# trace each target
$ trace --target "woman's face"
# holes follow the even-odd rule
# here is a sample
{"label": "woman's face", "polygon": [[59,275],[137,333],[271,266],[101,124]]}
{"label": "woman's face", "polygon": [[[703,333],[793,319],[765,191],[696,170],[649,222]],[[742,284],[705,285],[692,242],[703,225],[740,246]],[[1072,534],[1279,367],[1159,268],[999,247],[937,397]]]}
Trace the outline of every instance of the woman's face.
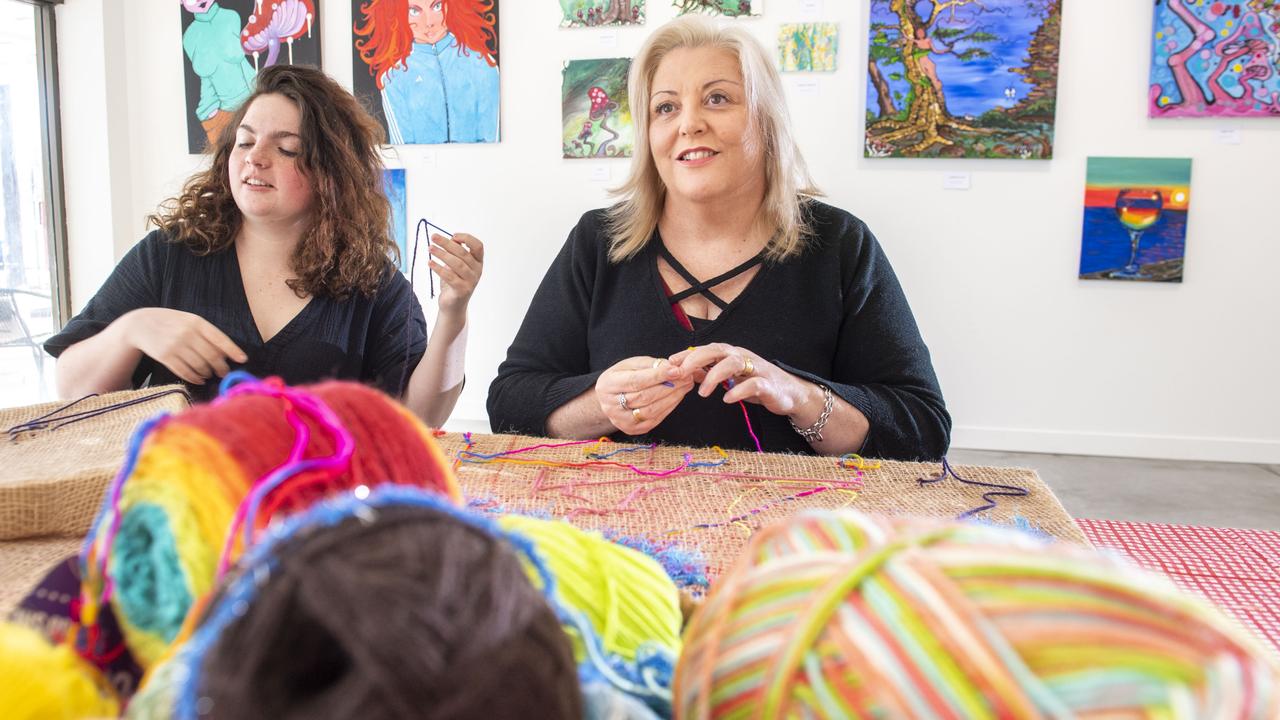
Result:
{"label": "woman's face", "polygon": [[183,7],[193,14],[201,14],[208,11],[214,0],[181,0]]}
{"label": "woman's face", "polygon": [[737,58],[729,51],[717,48],[679,48],[669,53],[660,63],[655,73],[649,103],[649,139],[653,161],[671,197],[698,202],[724,199],[745,191],[758,192],[764,181],[764,167],[758,143],[749,142],[749,117],[742,74]]}
{"label": "woman's face", "polygon": [[408,18],[415,42],[433,44],[441,40],[447,31],[444,22],[443,7],[443,0],[408,0]]}
{"label": "woman's face", "polygon": [[299,159],[303,148],[300,125],[300,111],[296,104],[285,96],[273,93],[260,96],[253,101],[236,131],[236,136],[229,160],[229,177],[232,194],[237,206],[247,222],[289,226],[309,221],[314,195],[310,180],[299,169]]}

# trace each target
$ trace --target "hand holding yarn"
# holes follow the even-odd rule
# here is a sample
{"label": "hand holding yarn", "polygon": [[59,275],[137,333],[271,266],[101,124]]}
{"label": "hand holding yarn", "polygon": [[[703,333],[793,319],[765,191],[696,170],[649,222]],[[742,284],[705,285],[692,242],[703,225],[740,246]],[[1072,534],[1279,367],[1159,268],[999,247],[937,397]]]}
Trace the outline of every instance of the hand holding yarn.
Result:
{"label": "hand holding yarn", "polygon": [[163,365],[184,381],[196,385],[201,385],[209,378],[226,376],[231,370],[228,361],[244,364],[249,358],[230,338],[210,322],[195,314],[166,308],[138,308],[121,317],[123,334],[127,343]]}
{"label": "hand holding yarn", "polygon": [[483,271],[484,245],[477,237],[464,233],[459,233],[450,238],[437,233],[431,236],[432,243],[429,249],[432,258],[428,265],[440,278],[443,286],[439,295],[439,306],[442,314],[460,316],[464,314],[468,303],[477,286]]}
{"label": "hand holding yarn", "polygon": [[693,379],[659,358],[638,356],[622,360],[610,367],[599,377],[595,386],[596,398],[603,413],[616,428],[629,435],[644,434],[661,423],[693,387]]}
{"label": "hand holding yarn", "polygon": [[684,350],[670,357],[671,363],[693,382],[698,383],[698,394],[708,398],[719,384],[729,383],[723,398],[724,403],[748,402],[761,405],[773,414],[787,416],[794,415],[812,398],[816,399],[817,407],[821,407],[821,392],[818,387],[770,363],[751,351],[723,343],[714,343]]}

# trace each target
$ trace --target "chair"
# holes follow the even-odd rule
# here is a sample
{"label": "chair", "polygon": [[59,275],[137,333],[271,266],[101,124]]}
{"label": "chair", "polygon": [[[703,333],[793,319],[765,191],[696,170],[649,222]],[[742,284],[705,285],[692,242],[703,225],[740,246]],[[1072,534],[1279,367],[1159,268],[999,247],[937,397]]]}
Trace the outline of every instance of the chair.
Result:
{"label": "chair", "polygon": [[0,349],[15,347],[26,347],[30,349],[41,388],[44,384],[43,341],[53,333],[32,333],[28,324],[23,317],[17,297],[22,296],[38,299],[47,304],[51,298],[36,292],[14,288],[0,288]]}

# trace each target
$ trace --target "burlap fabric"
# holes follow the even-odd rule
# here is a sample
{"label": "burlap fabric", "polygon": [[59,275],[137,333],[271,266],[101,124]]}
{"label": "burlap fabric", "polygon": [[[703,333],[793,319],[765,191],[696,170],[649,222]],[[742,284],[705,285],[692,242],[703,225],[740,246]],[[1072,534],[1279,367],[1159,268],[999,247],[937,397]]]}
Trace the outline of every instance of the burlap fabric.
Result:
{"label": "burlap fabric", "polygon": [[[538,465],[538,461],[586,462],[585,450],[604,453],[630,446],[614,443],[592,448],[588,446],[535,450],[510,457],[527,464],[461,462],[456,475],[473,506],[498,512],[532,512],[567,519],[582,527],[676,543],[701,550],[708,560],[708,575],[715,578],[729,568],[756,529],[805,509],[849,507],[880,514],[953,517],[984,504],[983,493],[991,489],[966,485],[952,478],[924,486],[918,480],[941,474],[939,463],[883,462],[878,469],[863,469],[862,489],[848,489],[859,480],[853,470],[840,468],[835,458],[731,451],[727,462],[719,467],[699,468],[663,478],[647,478],[622,468],[561,468]],[[999,497],[997,506],[977,517],[996,524],[1029,526],[1061,539],[1087,545],[1086,538],[1050,490],[1031,469],[955,466],[960,477],[1028,489],[1026,497]],[[607,461],[633,464],[645,470],[658,471],[679,467],[687,452],[694,461],[714,461],[720,456],[712,450],[670,446],[614,455]],[[471,452],[487,455],[557,441],[523,436],[473,434]],[[462,435],[448,434],[438,439],[449,458],[466,447]]]}
{"label": "burlap fabric", "polygon": [[79,551],[81,539],[74,537],[46,537],[44,538],[0,542],[0,621],[4,620],[24,597],[40,582],[43,577],[61,561]]}
{"label": "burlap fabric", "polygon": [[[169,392],[177,386],[119,392],[88,398],[51,417],[51,426],[11,435],[0,435],[0,540],[51,535],[83,536],[98,510],[103,492],[122,464],[130,435],[140,422],[159,413],[180,411],[190,404],[185,394]],[[14,428],[67,405],[64,401],[33,406],[0,410],[0,431]],[[142,402],[58,427],[58,419],[102,409],[134,400]]]}

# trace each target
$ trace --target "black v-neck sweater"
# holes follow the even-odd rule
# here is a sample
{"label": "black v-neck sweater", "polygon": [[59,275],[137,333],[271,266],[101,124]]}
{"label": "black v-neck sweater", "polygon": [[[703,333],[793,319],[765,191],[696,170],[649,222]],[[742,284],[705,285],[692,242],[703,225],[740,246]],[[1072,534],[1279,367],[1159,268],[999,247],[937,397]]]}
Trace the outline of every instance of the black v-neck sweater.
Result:
{"label": "black v-neck sweater", "polygon": [[[426,320],[410,283],[388,263],[388,270],[376,293],[368,298],[357,293],[345,300],[316,296],[282,329],[264,342],[250,311],[234,247],[205,256],[196,255],[186,245],[170,242],[163,231],[152,231],[127,253],[85,308],[43,346],[55,358],[68,347],[96,334],[130,310],[151,307],[175,309],[195,314],[215,325],[249,356],[247,364],[231,366],[263,377],[275,375],[294,385],[329,379],[365,381],[398,399],[409,376],[426,350]],[[174,373],[144,354],[132,376],[133,387],[182,382]],[[217,377],[201,385],[187,386],[197,400],[207,400],[217,394]]]}
{"label": "black v-neck sweater", "polygon": [[[749,349],[795,375],[826,385],[870,419],[870,429],[862,455],[895,459],[938,459],[947,451],[951,423],[927,350],[899,283],[880,245],[862,221],[843,211],[816,201],[806,204],[813,232],[803,253],[784,262],[766,262],[742,292],[713,321],[696,323],[693,332],[683,327],[673,312],[657,270],[657,238],[634,258],[619,264],[609,262],[603,210],[588,212],[576,226],[538,288],[521,327],[489,390],[488,411],[493,431],[545,435],[547,416],[594,385],[603,370],[631,356],[666,357],[690,346],[721,342]],[[651,441],[754,450],[738,405],[724,403],[722,390],[705,399],[691,391],[671,414],[645,437],[614,436],[622,442]],[[746,404],[754,428],[766,451],[814,452],[807,442],[792,430],[785,417],[772,415],[760,405]]]}

